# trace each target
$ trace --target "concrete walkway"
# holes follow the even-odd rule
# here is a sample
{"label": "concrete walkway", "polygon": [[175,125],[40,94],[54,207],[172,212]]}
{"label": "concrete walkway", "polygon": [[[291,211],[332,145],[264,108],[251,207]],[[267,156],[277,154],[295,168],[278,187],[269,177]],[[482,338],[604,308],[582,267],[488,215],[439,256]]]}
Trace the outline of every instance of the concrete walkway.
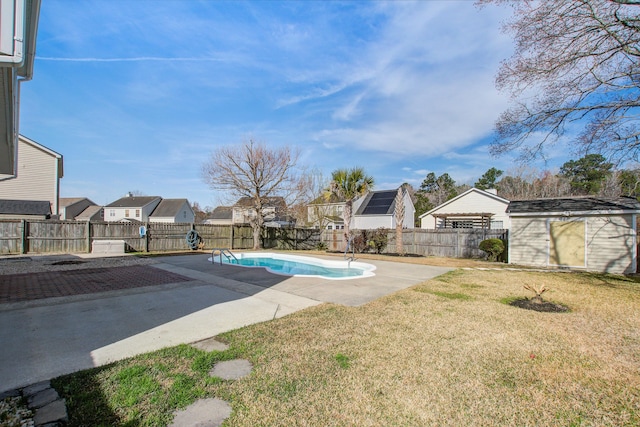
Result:
{"label": "concrete walkway", "polygon": [[189,280],[155,286],[4,304],[0,305],[0,391],[15,389],[63,375],[169,346],[199,341],[243,326],[273,319],[325,302],[356,306],[445,273],[448,268],[365,260],[378,267],[375,277],[342,281],[332,281],[316,278],[297,278],[271,274],[262,269],[248,269],[243,267],[212,265],[205,255],[162,257],[153,267],[185,277]]}

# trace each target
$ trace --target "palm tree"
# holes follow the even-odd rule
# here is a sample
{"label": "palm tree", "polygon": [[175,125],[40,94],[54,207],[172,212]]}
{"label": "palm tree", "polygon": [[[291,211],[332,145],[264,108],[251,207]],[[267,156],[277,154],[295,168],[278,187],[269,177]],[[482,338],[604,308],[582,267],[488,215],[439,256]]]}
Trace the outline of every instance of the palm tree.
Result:
{"label": "palm tree", "polygon": [[329,196],[333,195],[340,200],[344,200],[345,204],[343,211],[344,233],[345,245],[348,241],[349,231],[349,226],[352,216],[352,209],[354,201],[368,192],[373,188],[374,182],[373,177],[367,175],[362,167],[356,167],[351,169],[339,169],[332,172],[330,185],[327,194]]}

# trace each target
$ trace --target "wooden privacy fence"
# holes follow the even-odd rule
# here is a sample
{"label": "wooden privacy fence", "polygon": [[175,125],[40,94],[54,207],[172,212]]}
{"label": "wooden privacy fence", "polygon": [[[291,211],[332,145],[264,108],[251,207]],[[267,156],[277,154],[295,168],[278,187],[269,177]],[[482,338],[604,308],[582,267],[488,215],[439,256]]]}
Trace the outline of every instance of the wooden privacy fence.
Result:
{"label": "wooden privacy fence", "polygon": [[[432,230],[422,229],[404,229],[402,235],[404,252],[410,254],[459,258],[480,258],[486,255],[479,248],[480,241],[491,238],[497,238],[505,241],[505,254],[508,241],[508,230],[498,229],[456,229],[449,228]],[[345,247],[342,230],[325,230],[322,234],[322,241],[330,251],[344,251]],[[388,243],[383,253],[396,253],[396,230],[388,230]],[[359,233],[356,229],[353,233]]]}
{"label": "wooden privacy fence", "polygon": [[[186,240],[187,233],[193,228],[203,240],[204,249],[218,248],[249,249],[253,248],[253,230],[247,226],[191,224],[109,222],[11,220],[0,220],[0,254],[55,253],[89,253],[95,240],[124,240],[130,251],[145,252],[179,251],[190,250]],[[421,229],[407,229],[403,231],[404,253],[432,256],[455,257],[483,257],[484,253],[478,249],[480,242],[488,238],[498,238],[507,242],[507,230],[453,229],[425,230]],[[295,250],[308,250],[318,248],[321,242],[330,251],[344,251],[343,230],[289,229],[267,228],[262,233],[263,248],[268,249]],[[384,253],[396,253],[395,230],[389,230],[387,246]]]}
{"label": "wooden privacy fence", "polygon": [[203,240],[206,248],[220,247],[240,249],[248,249],[254,246],[251,227],[243,227],[203,224],[138,223],[122,222],[84,222],[68,221],[0,220],[0,254],[55,253],[90,253],[94,241],[103,240],[122,240],[126,242],[129,251],[146,252],[190,250],[185,237],[193,228]]}

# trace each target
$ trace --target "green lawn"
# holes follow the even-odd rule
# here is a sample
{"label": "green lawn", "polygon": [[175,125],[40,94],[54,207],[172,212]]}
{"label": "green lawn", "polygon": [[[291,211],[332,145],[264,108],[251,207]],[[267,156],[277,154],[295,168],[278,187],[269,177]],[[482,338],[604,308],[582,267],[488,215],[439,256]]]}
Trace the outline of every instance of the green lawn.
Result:
{"label": "green lawn", "polygon": [[[167,425],[171,420],[171,412],[203,397],[219,397],[231,403],[233,411],[225,426],[460,426],[465,425],[640,426],[640,285],[625,277],[571,273],[458,270],[358,308],[324,304],[278,319],[227,333],[218,338],[231,345],[228,351],[207,353],[182,345],[54,380],[54,385],[67,399],[71,426],[122,425],[126,426]],[[543,313],[512,307],[505,302],[527,295],[523,284],[550,288],[544,298],[569,306],[569,313]],[[255,364],[251,376],[229,382],[207,376],[216,361],[243,357]]]}

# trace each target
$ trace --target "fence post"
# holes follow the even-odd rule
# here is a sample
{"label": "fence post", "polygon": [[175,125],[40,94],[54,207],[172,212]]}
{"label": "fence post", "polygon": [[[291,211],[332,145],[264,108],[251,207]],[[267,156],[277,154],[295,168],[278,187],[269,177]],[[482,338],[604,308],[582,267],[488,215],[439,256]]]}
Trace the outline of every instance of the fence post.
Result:
{"label": "fence post", "polygon": [[22,226],[21,247],[21,253],[25,255],[28,251],[28,246],[27,248],[28,240],[28,224],[27,222],[24,218],[22,221]]}
{"label": "fence post", "polygon": [[92,246],[91,243],[91,223],[89,219],[86,224],[86,237],[87,253],[91,253]]}
{"label": "fence post", "polygon": [[232,225],[230,225],[231,230],[230,235],[230,240],[229,249],[232,250],[234,249],[234,226]]}
{"label": "fence post", "polygon": [[148,221],[145,225],[146,230],[144,238],[145,238],[144,247],[145,252],[149,253],[149,242],[150,224]]}

